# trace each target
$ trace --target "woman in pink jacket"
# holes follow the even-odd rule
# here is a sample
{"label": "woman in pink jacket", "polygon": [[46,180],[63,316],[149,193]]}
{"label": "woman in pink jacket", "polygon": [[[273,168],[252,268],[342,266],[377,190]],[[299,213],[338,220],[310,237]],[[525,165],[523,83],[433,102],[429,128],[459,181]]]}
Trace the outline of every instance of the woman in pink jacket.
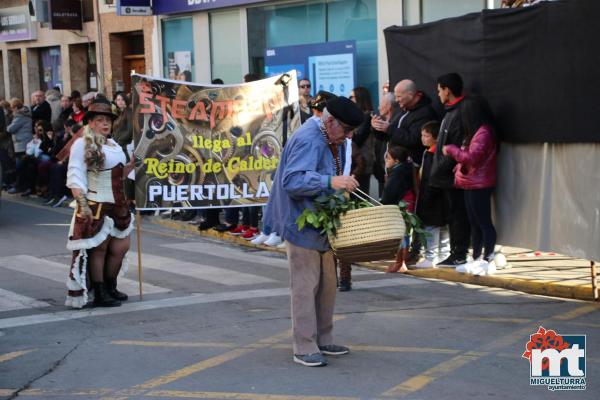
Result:
{"label": "woman in pink jacket", "polygon": [[497,140],[491,125],[492,117],[490,109],[485,100],[476,97],[464,98],[461,108],[461,120],[464,132],[464,140],[461,148],[454,145],[445,145],[442,153],[451,157],[457,161],[455,169],[455,186],[464,190],[465,203],[471,227],[471,235],[473,251],[473,262],[456,269],[460,272],[467,272],[480,275],[493,274],[496,269],[494,263],[494,249],[496,242],[496,231],[492,222],[491,213],[491,196],[496,184],[496,170]]}

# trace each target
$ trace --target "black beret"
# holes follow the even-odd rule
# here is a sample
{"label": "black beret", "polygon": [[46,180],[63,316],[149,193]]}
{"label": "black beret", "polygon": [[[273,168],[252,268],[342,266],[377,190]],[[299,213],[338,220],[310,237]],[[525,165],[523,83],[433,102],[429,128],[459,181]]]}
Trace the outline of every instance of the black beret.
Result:
{"label": "black beret", "polygon": [[309,107],[317,110],[321,112],[322,112],[325,107],[326,102],[330,99],[337,97],[336,95],[332,93],[327,91],[322,90],[317,93],[315,97],[309,101]]}
{"label": "black beret", "polygon": [[362,111],[348,98],[341,96],[330,99],[326,103],[326,108],[333,117],[339,121],[351,127],[357,127],[363,123],[365,117]]}

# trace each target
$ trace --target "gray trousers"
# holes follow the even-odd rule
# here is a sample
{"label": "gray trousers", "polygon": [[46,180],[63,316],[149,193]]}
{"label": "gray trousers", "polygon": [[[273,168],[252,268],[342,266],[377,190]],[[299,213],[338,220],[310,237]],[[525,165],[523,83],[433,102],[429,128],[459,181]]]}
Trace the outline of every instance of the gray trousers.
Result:
{"label": "gray trousers", "polygon": [[293,337],[293,346],[294,354],[310,354],[319,352],[319,346],[332,344],[333,314],[336,291],[336,274],[334,257],[331,251],[322,253],[318,251],[303,248],[287,242],[287,253],[290,269],[291,306]]}

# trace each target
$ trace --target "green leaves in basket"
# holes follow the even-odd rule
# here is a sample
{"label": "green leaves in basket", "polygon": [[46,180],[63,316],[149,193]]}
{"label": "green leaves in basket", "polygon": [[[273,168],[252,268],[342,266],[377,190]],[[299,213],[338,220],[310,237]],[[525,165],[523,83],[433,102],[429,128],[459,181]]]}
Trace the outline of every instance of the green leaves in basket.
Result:
{"label": "green leaves in basket", "polygon": [[418,238],[418,240],[424,245],[427,241],[427,237],[431,234],[425,231],[423,227],[422,222],[416,214],[412,213],[407,210],[408,206],[406,202],[400,201],[398,205],[401,211],[404,220],[406,224],[406,235],[410,235],[414,232]]}
{"label": "green leaves in basket", "polygon": [[370,203],[360,200],[350,198],[345,195],[343,191],[338,191],[329,195],[321,195],[313,200],[314,209],[305,209],[301,215],[297,218],[296,223],[300,231],[308,224],[316,229],[320,229],[322,234],[326,234],[329,236],[335,236],[339,227],[341,226],[340,220],[340,216],[351,210],[360,208],[371,207]]}

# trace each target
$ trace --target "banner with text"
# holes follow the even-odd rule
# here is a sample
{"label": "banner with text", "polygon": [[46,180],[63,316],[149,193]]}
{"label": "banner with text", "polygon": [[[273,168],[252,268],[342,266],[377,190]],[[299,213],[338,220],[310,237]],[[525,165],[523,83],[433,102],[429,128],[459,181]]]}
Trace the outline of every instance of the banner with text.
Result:
{"label": "banner with text", "polygon": [[268,200],[273,176],[277,167],[285,137],[289,136],[299,125],[297,78],[294,71],[258,81],[236,85],[206,85],[155,78],[136,74],[132,75],[133,85],[134,135],[136,166],[136,205],[139,210],[248,206],[262,205]]}

